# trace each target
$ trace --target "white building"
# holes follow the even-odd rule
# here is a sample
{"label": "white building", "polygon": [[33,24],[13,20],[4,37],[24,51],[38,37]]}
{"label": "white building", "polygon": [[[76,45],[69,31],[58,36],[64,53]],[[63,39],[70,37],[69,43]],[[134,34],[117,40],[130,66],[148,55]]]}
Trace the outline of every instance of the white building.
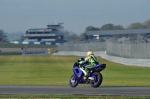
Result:
{"label": "white building", "polygon": [[22,43],[21,41],[20,43],[25,44],[50,44],[55,45],[57,43],[63,43],[69,40],[69,34],[66,30],[66,32],[63,31],[64,26],[63,28],[62,23],[57,23],[59,24],[55,24],[47,25],[47,28],[39,28],[29,29],[25,32],[27,33],[23,35],[22,38],[24,39]]}

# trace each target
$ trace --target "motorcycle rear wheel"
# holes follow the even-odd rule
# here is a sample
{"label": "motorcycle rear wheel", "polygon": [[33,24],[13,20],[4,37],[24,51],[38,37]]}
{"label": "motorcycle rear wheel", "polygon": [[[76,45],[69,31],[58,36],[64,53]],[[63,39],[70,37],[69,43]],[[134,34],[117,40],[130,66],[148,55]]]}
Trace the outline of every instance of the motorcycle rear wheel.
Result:
{"label": "motorcycle rear wheel", "polygon": [[94,79],[95,80],[90,80],[90,83],[93,88],[96,88],[100,86],[102,82],[103,78],[102,74],[98,72],[94,72],[92,75],[92,76]]}

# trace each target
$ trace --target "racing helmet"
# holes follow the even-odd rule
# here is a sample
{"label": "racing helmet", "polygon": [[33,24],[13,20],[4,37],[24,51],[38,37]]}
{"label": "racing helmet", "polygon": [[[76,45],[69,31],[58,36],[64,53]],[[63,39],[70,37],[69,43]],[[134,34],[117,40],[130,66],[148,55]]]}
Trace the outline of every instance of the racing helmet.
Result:
{"label": "racing helmet", "polygon": [[78,58],[78,62],[84,61],[84,58]]}
{"label": "racing helmet", "polygon": [[91,51],[91,50],[87,52],[87,56],[93,55],[94,54],[93,51]]}

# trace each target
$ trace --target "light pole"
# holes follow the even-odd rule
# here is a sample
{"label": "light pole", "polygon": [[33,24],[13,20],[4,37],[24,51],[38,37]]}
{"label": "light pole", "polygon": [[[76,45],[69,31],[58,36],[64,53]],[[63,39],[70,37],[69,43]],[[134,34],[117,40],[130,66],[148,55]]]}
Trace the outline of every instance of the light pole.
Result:
{"label": "light pole", "polygon": [[26,47],[28,46],[25,46],[25,55],[26,53]]}

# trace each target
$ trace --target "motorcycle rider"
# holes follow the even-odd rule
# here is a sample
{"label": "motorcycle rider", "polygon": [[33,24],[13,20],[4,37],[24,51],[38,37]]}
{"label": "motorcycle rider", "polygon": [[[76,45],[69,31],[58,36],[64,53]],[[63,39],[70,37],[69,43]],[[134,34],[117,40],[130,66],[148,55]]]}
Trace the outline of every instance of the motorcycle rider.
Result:
{"label": "motorcycle rider", "polygon": [[[98,60],[94,54],[93,51],[91,51],[91,50],[87,52],[87,57],[82,61],[78,62],[80,67],[82,68],[80,68],[83,72],[85,77],[87,77],[88,76],[87,69],[90,69],[94,66],[98,64],[99,64]],[[82,65],[87,62],[88,64],[84,66],[82,66]]]}

